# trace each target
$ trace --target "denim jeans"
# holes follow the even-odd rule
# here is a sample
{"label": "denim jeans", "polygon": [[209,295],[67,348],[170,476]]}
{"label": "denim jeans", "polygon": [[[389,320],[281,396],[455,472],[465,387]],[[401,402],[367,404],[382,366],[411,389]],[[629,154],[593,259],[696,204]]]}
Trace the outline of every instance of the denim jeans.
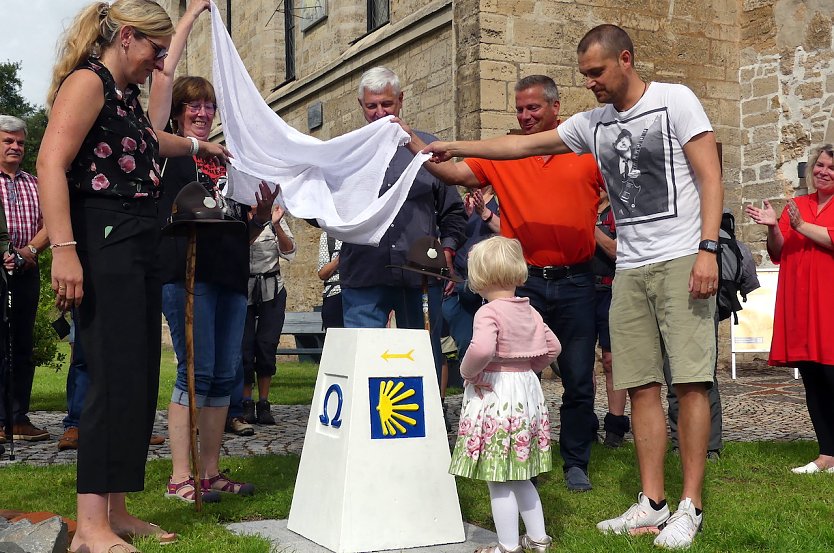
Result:
{"label": "denim jeans", "polygon": [[[386,328],[388,321],[389,313],[394,310],[396,317],[397,328],[416,329],[424,329],[422,309],[422,290],[412,288],[381,286],[373,287],[351,288],[342,287],[342,299],[345,328]],[[430,337],[435,365],[436,374],[439,382],[441,372],[442,358],[440,343],[440,336],[442,328],[442,286],[429,286],[428,294],[429,298]]]}
{"label": "denim jeans", "polygon": [[229,408],[227,415],[227,419],[240,418],[243,416],[243,408],[242,404],[243,400],[244,372],[242,360],[242,355],[236,364],[234,372],[234,382],[230,394]]}
{"label": "denim jeans", "polygon": [[454,293],[443,299],[442,309],[444,318],[448,325],[449,334],[455,341],[458,353],[458,359],[462,360],[472,339],[474,315],[482,303],[481,297],[466,288],[467,282],[456,284]]}
{"label": "denim jeans", "polygon": [[[241,348],[247,305],[247,295],[210,283],[196,282],[194,290],[194,368],[197,407],[228,407],[233,388],[237,385],[242,386]],[[185,340],[185,289],[182,283],[163,285],[163,311],[167,319],[178,364],[177,378],[172,396],[172,403],[188,405]]]}
{"label": "denim jeans", "polygon": [[72,356],[68,371],[66,383],[67,409],[67,414],[63,420],[63,425],[64,429],[78,426],[89,383],[89,377],[81,341],[78,335],[78,327],[73,323],[75,327],[75,337],[73,341]]}
{"label": "denim jeans", "polygon": [[592,273],[582,273],[555,280],[546,280],[540,277],[530,276],[525,284],[517,290],[517,295],[529,298],[531,304],[541,315],[546,323],[556,335],[562,346],[562,351],[557,360],[564,388],[560,410],[561,426],[559,442],[565,470],[575,466],[579,467],[587,472],[592,444],[599,423],[594,413],[594,396],[593,373],[595,358],[595,281]]}

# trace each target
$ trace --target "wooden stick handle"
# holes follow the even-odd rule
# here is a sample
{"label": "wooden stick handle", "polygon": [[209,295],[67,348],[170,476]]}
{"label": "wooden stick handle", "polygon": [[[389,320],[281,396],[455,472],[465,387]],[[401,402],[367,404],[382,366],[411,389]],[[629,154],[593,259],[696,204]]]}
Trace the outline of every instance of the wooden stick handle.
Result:
{"label": "wooden stick handle", "polygon": [[195,511],[200,512],[202,508],[201,477],[197,440],[197,416],[194,359],[194,337],[193,333],[194,321],[194,291],[196,252],[196,226],[192,222],[189,226],[189,236],[186,263],[185,296],[185,331],[187,378],[189,405],[190,450],[194,480]]}

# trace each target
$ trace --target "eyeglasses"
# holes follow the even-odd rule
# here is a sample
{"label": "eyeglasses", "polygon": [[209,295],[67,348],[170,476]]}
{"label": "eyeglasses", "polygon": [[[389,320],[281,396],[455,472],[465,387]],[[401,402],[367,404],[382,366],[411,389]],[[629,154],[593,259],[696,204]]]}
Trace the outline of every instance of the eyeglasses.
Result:
{"label": "eyeglasses", "polygon": [[214,114],[216,111],[217,105],[213,103],[208,102],[204,103],[198,102],[189,102],[184,104],[190,112],[195,114],[200,112],[201,108],[205,110],[206,114]]}
{"label": "eyeglasses", "polygon": [[167,57],[168,53],[168,49],[159,45],[152,40],[147,36],[143,34],[137,32],[136,34],[138,38],[142,38],[148,41],[152,46],[154,50],[154,60],[163,60]]}

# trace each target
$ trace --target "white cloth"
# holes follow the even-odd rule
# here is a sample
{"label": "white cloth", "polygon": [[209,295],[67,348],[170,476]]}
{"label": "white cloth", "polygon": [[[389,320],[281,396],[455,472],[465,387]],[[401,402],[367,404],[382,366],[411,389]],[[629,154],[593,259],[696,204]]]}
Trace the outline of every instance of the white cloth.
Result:
{"label": "white cloth", "polygon": [[557,128],[560,137],[576,153],[594,153],[606,184],[617,228],[617,269],[626,269],[678,258],[697,252],[701,231],[699,190],[694,173],[683,151],[683,146],[694,137],[712,128],[701,104],[692,91],[683,85],[653,82],[639,101],[629,110],[619,113],[611,104],[572,116]]}
{"label": "white cloth", "polygon": [[330,235],[349,243],[377,245],[405,201],[416,174],[429,155],[418,154],[393,186],[383,196],[379,196],[386,170],[398,146],[408,143],[409,137],[400,126],[385,118],[328,141],[323,141],[295,130],[286,123],[265,103],[246,70],[222,21],[219,10],[214,5],[211,11],[213,38],[213,79],[227,147],[233,154],[225,195],[247,205],[253,205],[260,180],[280,184],[282,193],[279,202],[295,217],[315,220]]}

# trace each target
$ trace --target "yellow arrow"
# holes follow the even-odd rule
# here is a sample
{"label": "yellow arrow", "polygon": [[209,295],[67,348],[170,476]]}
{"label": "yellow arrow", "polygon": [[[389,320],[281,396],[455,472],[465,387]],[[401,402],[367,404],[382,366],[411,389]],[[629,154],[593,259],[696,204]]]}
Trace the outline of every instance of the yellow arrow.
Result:
{"label": "yellow arrow", "polygon": [[387,349],[381,356],[384,360],[388,361],[390,359],[407,359],[412,361],[414,360],[412,356],[414,350],[413,349],[405,353],[396,354],[394,353],[389,353]]}

